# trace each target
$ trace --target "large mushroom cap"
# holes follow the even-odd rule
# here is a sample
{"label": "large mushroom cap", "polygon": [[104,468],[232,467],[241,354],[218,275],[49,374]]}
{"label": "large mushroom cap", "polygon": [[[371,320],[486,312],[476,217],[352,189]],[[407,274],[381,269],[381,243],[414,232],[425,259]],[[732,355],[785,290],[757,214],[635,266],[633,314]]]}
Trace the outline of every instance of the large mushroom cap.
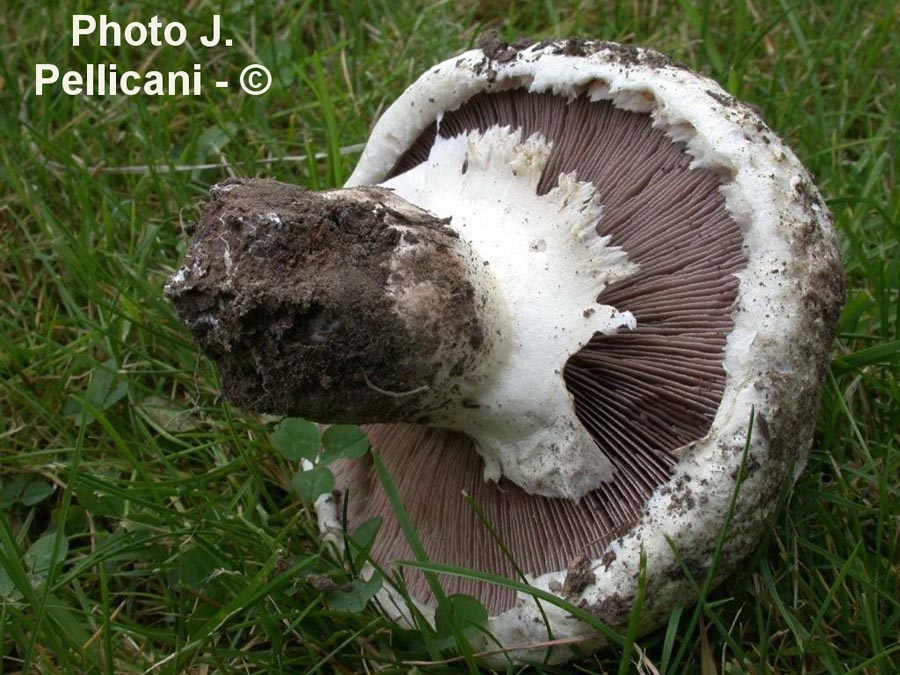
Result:
{"label": "large mushroom cap", "polygon": [[[226,394],[244,407],[329,422],[366,422],[373,448],[388,469],[431,561],[516,578],[521,569],[535,587],[568,598],[612,626],[624,626],[637,593],[642,554],[647,562],[640,630],[653,629],[677,603],[689,603],[712,564],[719,534],[732,515],[716,572],[720,578],[735,568],[758,541],[782,490],[807,452],[844,288],[829,212],[800,162],[759,117],[712,82],[649,50],[575,40],[513,47],[495,39],[427,71],[381,117],[346,188],[317,194],[265,180],[220,185],[204,212],[183,266],[166,290],[208,353],[219,362]],[[335,466],[339,494],[316,501],[322,534],[335,539],[376,515],[385,519],[371,553],[383,568],[413,556],[369,457]],[[474,594],[489,608],[492,644],[525,645],[578,635],[599,639],[586,625],[532,597],[457,576],[440,576],[445,592]],[[420,573],[405,571],[410,597],[427,617],[434,613],[431,590]],[[410,617],[402,595],[386,587],[382,604],[400,621]],[[541,659],[541,651],[522,649],[514,659]],[[571,652],[555,647],[551,659],[564,660]]]}
{"label": "large mushroom cap", "polygon": [[[477,158],[442,151],[451,140],[505,129],[523,142],[537,134],[550,149],[534,191],[547,194],[565,173],[592,185],[603,213],[595,228],[635,264],[637,271],[602,288],[597,301],[634,314],[636,327],[596,335],[566,361],[564,375],[579,418],[616,469],[614,476],[578,501],[532,496],[508,481],[484,482],[481,460],[465,435],[415,425],[377,425],[368,429],[373,446],[388,467],[432,561],[516,576],[512,564],[464,500],[473,498],[537,587],[565,593],[612,625],[623,625],[636,593],[640,550],[647,552],[647,583],[641,628],[657,626],[677,602],[690,602],[694,593],[667,539],[674,543],[697,579],[709,568],[716,538],[724,522],[755,411],[748,463],[719,572],[726,575],[757,541],[781,490],[808,449],[823,375],[843,296],[842,276],[831,219],[805,168],[753,109],[734,100],[716,84],[650,50],[572,40],[515,48],[501,43],[452,58],[424,73],[381,118],[348,185],[388,184],[400,195],[442,216],[456,216],[453,174],[472,171]],[[369,459],[341,465],[337,480],[347,495],[350,528],[376,514],[386,520],[373,552],[380,564],[412,557]],[[506,645],[547,639],[546,629],[531,599],[460,577],[445,577],[445,590],[481,597],[493,616],[489,630]],[[573,590],[568,568],[582,554],[592,560],[591,573]],[[432,598],[423,577],[405,572],[413,596],[427,606]],[[560,619],[553,635],[586,632],[585,626]],[[537,273],[532,281],[534,294],[555,291],[539,288]]]}

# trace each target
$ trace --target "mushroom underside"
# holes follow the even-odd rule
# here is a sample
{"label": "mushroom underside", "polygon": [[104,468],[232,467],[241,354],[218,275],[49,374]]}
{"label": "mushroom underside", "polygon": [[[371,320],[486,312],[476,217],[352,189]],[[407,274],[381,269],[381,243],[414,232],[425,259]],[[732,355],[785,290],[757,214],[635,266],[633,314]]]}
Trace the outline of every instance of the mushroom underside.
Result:
{"label": "mushroom underside", "polygon": [[[598,560],[609,542],[628,531],[654,489],[668,480],[680,450],[708,434],[725,389],[723,354],[738,292],[737,273],[747,265],[741,230],[727,210],[720,189],[724,177],[707,169],[692,167],[692,157],[646,114],[618,109],[609,102],[517,90],[478,94],[425,130],[397,162],[385,180],[414,170],[427,159],[437,137],[447,138],[502,126],[520,130],[522,140],[539,133],[552,147],[537,189],[541,195],[555,187],[559,174],[574,174],[578,180],[593,183],[603,211],[596,230],[625,251],[638,272],[605,287],[596,300],[634,314],[637,328],[610,335],[597,334],[566,363],[563,373],[578,418],[616,469],[614,477],[578,501],[531,496],[509,481],[484,482],[482,461],[464,434],[410,424],[371,425],[370,440],[389,470],[431,560],[517,578],[518,570],[531,575],[563,569],[580,556]],[[349,531],[376,515],[385,521],[371,553],[383,567],[412,555],[369,458],[336,466],[337,483],[346,501]],[[463,577],[441,577],[445,592],[475,595],[493,615],[512,606],[514,592]],[[426,603],[434,601],[423,575],[408,569],[403,573],[412,596]],[[501,547],[468,501],[472,501],[503,542]]]}

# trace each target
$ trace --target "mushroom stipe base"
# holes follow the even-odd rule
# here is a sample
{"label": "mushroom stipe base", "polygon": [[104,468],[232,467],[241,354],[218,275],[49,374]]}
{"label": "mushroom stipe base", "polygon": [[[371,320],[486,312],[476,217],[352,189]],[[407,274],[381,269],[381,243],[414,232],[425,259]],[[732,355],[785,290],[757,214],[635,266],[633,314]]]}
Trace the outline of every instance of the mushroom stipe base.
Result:
{"label": "mushroom stipe base", "polygon": [[[328,423],[391,421],[429,422],[429,409],[441,410],[448,397],[447,380],[453,373],[469,369],[487,342],[473,286],[457,253],[459,236],[447,229],[444,220],[399,202],[390,191],[376,188],[345,191],[340,201],[273,180],[233,180],[217,185],[202,210],[181,269],[167,286],[167,294],[205,351],[217,362],[227,399],[248,410],[283,415],[302,415]],[[395,300],[384,291],[399,278],[410,287],[427,286],[405,318],[397,313]],[[390,269],[399,248],[406,252],[402,268]]]}

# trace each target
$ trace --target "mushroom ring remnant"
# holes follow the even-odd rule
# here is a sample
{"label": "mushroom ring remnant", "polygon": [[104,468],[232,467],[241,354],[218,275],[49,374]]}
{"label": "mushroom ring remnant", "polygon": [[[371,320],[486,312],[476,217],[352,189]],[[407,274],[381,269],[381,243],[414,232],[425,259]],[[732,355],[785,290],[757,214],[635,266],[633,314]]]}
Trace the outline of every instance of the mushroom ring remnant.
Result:
{"label": "mushroom ring remnant", "polygon": [[[315,193],[267,180],[230,181],[214,187],[182,266],[165,288],[181,316],[219,367],[226,396],[246,409],[366,425],[373,447],[385,463],[431,561],[518,578],[508,550],[534,586],[573,601],[613,627],[623,627],[636,597],[642,552],[647,560],[640,629],[646,632],[664,621],[672,607],[695,600],[695,580],[706,576],[742,474],[716,577],[732,572],[758,541],[782,490],[804,462],[844,291],[838,251],[829,213],[802,164],[751,108],[736,101],[714,83],[649,50],[576,40],[512,45],[490,40],[422,75],[381,117],[345,189]],[[544,652],[526,645],[577,635],[598,647],[602,638],[564,611],[507,589],[460,577],[445,576],[444,591],[476,595],[489,610],[488,632],[518,660],[542,659]],[[412,556],[369,457],[335,466],[339,491],[316,502],[322,534],[340,539],[342,509],[351,529],[375,515],[385,519],[371,554],[382,567]],[[421,573],[406,571],[409,594],[428,617],[435,601]],[[400,595],[386,588],[381,602],[398,621],[411,616]],[[465,498],[473,499],[503,541],[502,548]],[[551,661],[572,657],[569,647],[553,647]]]}

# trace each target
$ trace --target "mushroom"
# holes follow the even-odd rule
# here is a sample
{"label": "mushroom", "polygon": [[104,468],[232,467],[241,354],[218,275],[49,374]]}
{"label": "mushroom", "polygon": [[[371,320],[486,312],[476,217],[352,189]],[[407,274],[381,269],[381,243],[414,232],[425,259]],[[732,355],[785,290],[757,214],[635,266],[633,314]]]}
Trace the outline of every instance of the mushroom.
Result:
{"label": "mushroom", "polygon": [[[474,500],[534,587],[566,597],[610,625],[624,627],[638,591],[642,554],[647,562],[640,631],[660,625],[674,606],[696,600],[696,581],[709,572],[722,528],[728,526],[715,579],[728,575],[758,542],[784,486],[799,472],[810,444],[819,395],[844,291],[838,249],[829,213],[805,168],[752,108],[735,100],[713,82],[650,50],[582,40],[509,45],[493,38],[423,74],[380,118],[345,189],[314,193],[273,181],[236,179],[214,187],[182,266],[166,287],[182,318],[218,365],[227,398],[249,410],[304,416],[323,423],[365,423],[373,447],[389,470],[431,560],[516,578],[515,567],[466,499]],[[462,577],[444,576],[445,592],[476,595],[489,610],[488,632],[518,660],[543,659],[543,650],[523,647],[553,637],[584,636],[596,647],[603,641],[567,612],[506,589]],[[380,565],[413,557],[369,457],[336,466],[338,494],[316,502],[322,534],[339,539],[342,509],[351,528],[376,515],[385,520],[371,554]],[[405,575],[411,598],[428,617],[435,601],[422,574]],[[385,588],[380,599],[393,618],[409,621],[409,609],[396,591]],[[555,647],[550,660],[570,658],[569,647]]]}

